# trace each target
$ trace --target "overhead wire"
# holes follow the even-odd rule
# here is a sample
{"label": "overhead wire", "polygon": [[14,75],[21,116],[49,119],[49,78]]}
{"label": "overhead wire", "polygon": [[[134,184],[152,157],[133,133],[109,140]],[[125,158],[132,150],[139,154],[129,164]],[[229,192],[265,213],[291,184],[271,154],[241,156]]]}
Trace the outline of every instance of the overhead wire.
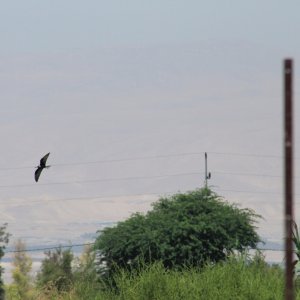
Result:
{"label": "overhead wire", "polygon": [[31,248],[20,250],[6,250],[5,253],[14,253],[31,252],[38,252],[51,250],[67,248],[81,247],[94,245],[96,243],[91,242],[89,243],[76,244],[66,245],[62,245],[49,247],[37,248]]}
{"label": "overhead wire", "polygon": [[[200,175],[205,173],[203,172],[198,172],[194,171],[192,172],[184,172],[169,174],[154,175],[144,176],[139,176],[108,178],[95,179],[85,180],[78,180],[59,182],[55,182],[39,183],[38,186],[58,185],[75,184],[93,183],[102,182],[124,181],[135,180],[155,179],[173,177],[183,176]],[[276,178],[283,178],[283,176],[278,175],[266,174],[237,172],[233,172],[219,171],[217,170],[212,172],[215,174],[235,176],[248,176],[255,177]],[[31,184],[18,184],[4,185],[0,185],[0,188],[9,188],[24,187],[37,186],[36,182]],[[295,179],[299,179],[299,177],[295,177]]]}
{"label": "overhead wire", "polygon": [[163,197],[164,195],[177,193],[180,191],[167,191],[169,192],[164,192],[144,193],[140,193],[124,194],[104,195],[87,196],[81,197],[58,198],[50,199],[42,199],[43,202],[42,201],[37,199],[31,200],[27,198],[25,199],[12,199],[8,200],[10,204],[12,200],[17,201],[23,200],[21,201],[26,201],[25,204],[39,203],[46,203],[54,201],[67,201],[74,200],[72,201],[83,200],[93,200],[111,198],[122,198],[127,197],[148,196],[155,196],[159,195]]}
{"label": "overhead wire", "polygon": [[[78,247],[90,246],[95,245],[95,242],[91,242],[89,243],[74,244],[66,245],[62,245],[38,248],[29,247],[28,249],[16,250],[5,250],[5,254],[12,253],[34,252],[50,251],[51,250],[62,249],[69,248],[67,249]],[[262,251],[276,251],[280,252],[285,251],[284,249],[266,248],[258,248],[257,250]],[[256,250],[256,249],[252,248],[254,249],[251,248],[251,250]]]}
{"label": "overhead wire", "polygon": [[206,152],[210,154],[223,155],[233,156],[248,157],[265,158],[283,158],[283,155],[279,155],[265,154],[261,154],[247,153],[229,152],[219,152],[214,151],[210,152]]}
{"label": "overhead wire", "polygon": [[[80,180],[64,182],[41,183],[38,185],[54,185],[73,184],[92,183],[101,182],[133,180],[153,179],[180,176],[199,175],[204,173],[202,172],[188,172],[184,173],[167,174],[148,176],[138,176],[114,178],[110,178],[87,180]],[[174,157],[194,155],[202,155],[206,152],[186,152],[184,153],[171,154],[163,155],[145,156],[126,158],[102,160],[79,162],[55,164],[51,166],[69,166],[109,163],[132,161],[140,160],[155,159]],[[171,192],[147,193],[110,195],[101,195],[85,197],[76,197],[53,199],[47,199],[46,202],[51,201],[78,200],[86,200],[93,199],[93,200],[105,198],[113,198],[137,196],[145,196],[177,193],[173,191]],[[224,155],[261,158],[283,158],[282,156],[274,155],[265,155],[245,153],[214,152],[208,152],[209,154]],[[214,171],[215,174],[239,176],[251,176],[275,178],[282,178],[282,176],[268,174],[246,173],[241,173],[218,171]],[[268,191],[252,191],[228,189],[221,189],[217,188],[216,191],[253,194],[260,194],[281,195],[281,193]],[[36,186],[36,184],[16,184],[14,185],[2,185],[1,188]],[[34,168],[31,166],[0,168],[0,170],[13,170]],[[40,202],[39,200],[29,201],[26,200],[26,203],[31,203]],[[78,244],[70,247],[72,247],[82,246],[87,244]],[[52,248],[44,248],[39,251],[54,249]],[[64,247],[69,247],[71,246],[63,246]]]}
{"label": "overhead wire", "polygon": [[279,175],[264,174],[252,173],[247,173],[241,172],[243,173],[235,172],[217,171],[213,171],[214,174],[226,175],[237,176],[241,176],[258,177],[275,178],[283,178],[283,176]]}
{"label": "overhead wire", "polygon": [[[16,198],[7,200],[6,204],[16,204],[13,202],[17,202],[24,201],[25,205],[37,203],[46,204],[50,202],[61,201],[85,201],[101,199],[118,198],[138,197],[141,196],[145,197],[150,196],[157,196],[164,197],[168,195],[173,195],[179,193],[185,193],[189,191],[193,190],[193,188],[183,191],[179,190],[155,192],[151,193],[146,192],[142,193],[119,194],[107,195],[81,196],[83,197],[70,197],[46,199],[30,199],[26,198],[24,199],[20,199]],[[261,191],[239,190],[214,187],[213,190],[217,192],[225,192],[243,194],[261,195],[265,195],[282,196],[284,192]],[[296,197],[300,196],[300,194],[295,194]],[[300,203],[299,201],[295,203]],[[263,199],[260,201],[264,201]]]}
{"label": "overhead wire", "polygon": [[[90,161],[75,162],[65,163],[61,163],[51,164],[51,166],[56,166],[60,167],[61,166],[68,166],[96,164],[110,163],[121,162],[132,161],[141,160],[156,159],[174,157],[184,156],[197,155],[204,154],[204,152],[184,152],[186,153],[166,154],[159,155],[145,156],[140,156],[127,158],[113,159],[100,160]],[[23,169],[34,168],[34,166],[21,166],[19,167],[0,167],[0,170],[12,170]]]}
{"label": "overhead wire", "polygon": [[[125,158],[111,159],[101,160],[87,161],[64,163],[60,163],[52,164],[52,166],[72,166],[79,165],[98,164],[109,163],[122,162],[140,160],[156,159],[165,158],[184,156],[203,155],[205,151],[198,152],[186,152],[170,154],[164,154],[144,156],[140,156]],[[282,158],[284,157],[279,155],[265,154],[244,153],[224,152],[210,151],[206,151],[209,154],[223,155],[232,156],[249,157],[262,158]],[[0,167],[0,171],[3,170],[10,170],[25,169],[34,168],[34,166],[15,166],[11,167]]]}
{"label": "overhead wire", "polygon": [[[220,188],[216,188],[217,191],[229,192],[238,193],[256,194],[264,194],[277,195],[281,195],[284,193],[282,192],[283,193],[278,192],[266,191],[252,191],[242,190],[228,189]],[[295,194],[295,196],[299,196],[300,194]]]}
{"label": "overhead wire", "polygon": [[[153,179],[162,178],[173,177],[182,176],[199,175],[204,173],[202,172],[185,172],[187,173],[182,172],[184,173],[165,174],[149,176],[136,176],[130,177],[110,178],[97,179],[85,180],[80,180],[64,182],[57,182],[39,183],[38,186],[59,185],[71,184],[92,183],[102,182],[119,181],[136,180]],[[23,187],[36,186],[38,185],[34,183],[32,184],[24,184],[4,185],[0,185],[0,188],[8,188]]]}

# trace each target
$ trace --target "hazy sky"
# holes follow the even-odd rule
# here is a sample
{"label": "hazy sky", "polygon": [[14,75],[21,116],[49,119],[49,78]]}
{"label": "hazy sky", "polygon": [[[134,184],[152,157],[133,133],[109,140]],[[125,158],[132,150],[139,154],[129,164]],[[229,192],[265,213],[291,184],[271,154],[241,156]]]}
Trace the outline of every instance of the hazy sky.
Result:
{"label": "hazy sky", "polygon": [[[270,239],[282,239],[282,95],[282,63],[284,58],[291,57],[295,60],[295,95],[297,101],[299,81],[298,68],[300,41],[298,37],[300,3],[296,1],[211,1],[7,1],[0,6],[0,82],[1,98],[0,215],[2,222],[7,222],[14,239],[22,237],[29,246],[83,241],[86,233],[92,233],[100,228],[100,223],[122,220],[135,211],[146,211],[158,196],[171,192],[191,190],[203,186],[204,152],[209,152],[209,169],[213,175],[209,183],[213,189],[230,201],[252,208],[264,217],[259,226],[259,234]],[[33,182],[34,167],[46,152],[51,152],[49,159],[52,168],[43,171],[39,183]],[[296,144],[300,113],[296,102]]]}
{"label": "hazy sky", "polygon": [[211,40],[218,40],[225,43],[242,40],[281,48],[293,54],[297,53],[296,48],[300,46],[297,38],[299,22],[298,14],[299,4],[296,0],[285,3],[281,1],[182,1],[177,0],[163,1],[95,1],[65,1],[28,1],[10,1],[2,4],[0,15],[1,19],[1,33],[2,41],[1,52],[14,52],[21,53],[28,52],[37,54],[50,53],[54,51],[64,51],[69,52],[75,49],[89,51],[98,47],[146,46],[172,43],[179,44]]}

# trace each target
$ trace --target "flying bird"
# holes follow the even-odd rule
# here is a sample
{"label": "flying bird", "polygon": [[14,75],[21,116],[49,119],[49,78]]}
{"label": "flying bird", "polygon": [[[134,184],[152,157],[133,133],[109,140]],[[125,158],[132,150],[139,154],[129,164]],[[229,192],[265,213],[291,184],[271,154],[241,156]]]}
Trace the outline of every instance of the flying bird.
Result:
{"label": "flying bird", "polygon": [[49,168],[51,166],[47,166],[46,163],[47,160],[50,154],[50,153],[46,154],[40,161],[40,165],[36,167],[38,169],[35,172],[35,181],[38,182],[38,180],[43,169],[45,168]]}

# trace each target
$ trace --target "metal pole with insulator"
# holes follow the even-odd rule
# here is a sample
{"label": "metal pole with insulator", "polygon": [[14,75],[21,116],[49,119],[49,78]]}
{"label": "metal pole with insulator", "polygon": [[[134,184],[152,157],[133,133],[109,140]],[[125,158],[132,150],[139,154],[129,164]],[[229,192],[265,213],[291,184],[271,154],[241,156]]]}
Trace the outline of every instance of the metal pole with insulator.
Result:
{"label": "metal pole with insulator", "polygon": [[207,171],[207,154],[205,151],[205,188],[207,188],[207,178],[208,180]]}

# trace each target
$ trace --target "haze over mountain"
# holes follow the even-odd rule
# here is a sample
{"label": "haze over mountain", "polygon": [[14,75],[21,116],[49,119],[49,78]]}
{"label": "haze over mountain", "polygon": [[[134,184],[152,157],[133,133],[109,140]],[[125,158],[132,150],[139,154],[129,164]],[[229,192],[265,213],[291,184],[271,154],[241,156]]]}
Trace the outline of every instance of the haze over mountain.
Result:
{"label": "haze over mountain", "polygon": [[[195,189],[204,186],[204,152],[208,152],[208,167],[213,176],[208,185],[227,200],[253,209],[264,217],[258,225],[261,236],[277,241],[282,241],[283,210],[282,189],[282,59],[288,56],[299,61],[300,43],[297,34],[299,4],[295,2],[288,7],[282,3],[252,1],[249,5],[236,2],[234,8],[221,4],[192,1],[188,6],[180,1],[147,3],[138,1],[106,3],[99,1],[88,1],[83,4],[76,1],[41,3],[26,0],[26,4],[6,3],[0,13],[0,20],[3,43],[0,52],[1,122],[0,191],[0,215],[2,223],[7,222],[13,241],[20,237],[30,246],[75,243],[85,241],[105,224],[123,220],[135,211],[146,212],[160,195]],[[43,171],[38,183],[34,182],[34,167],[38,165],[40,158],[49,152],[50,169]],[[299,74],[295,72],[295,97],[298,98]],[[299,106],[295,105],[296,128],[299,128]],[[299,200],[296,196],[296,214],[298,218]],[[296,139],[296,157],[300,143]]]}

